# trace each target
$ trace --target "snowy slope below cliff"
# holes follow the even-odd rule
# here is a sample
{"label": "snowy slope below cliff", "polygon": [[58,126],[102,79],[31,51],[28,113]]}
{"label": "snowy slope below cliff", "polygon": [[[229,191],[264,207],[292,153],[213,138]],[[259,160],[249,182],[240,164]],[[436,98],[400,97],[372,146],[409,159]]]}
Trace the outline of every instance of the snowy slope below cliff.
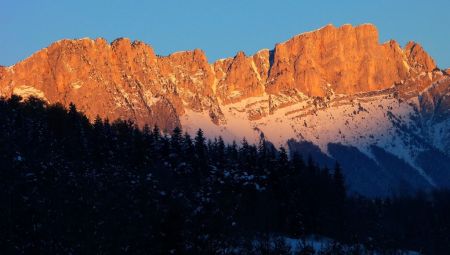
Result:
{"label": "snowy slope below cliff", "polygon": [[[437,173],[423,165],[423,155],[436,150],[443,160],[449,159],[445,154],[443,142],[450,126],[448,120],[437,123],[425,121],[421,115],[419,97],[413,97],[408,100],[403,100],[395,95],[394,90],[389,89],[384,91],[377,91],[353,96],[337,95],[325,101],[299,95],[287,103],[285,107],[269,112],[270,105],[276,103],[280,98],[274,99],[267,95],[249,98],[234,104],[220,105],[227,123],[219,126],[213,124],[207,114],[189,111],[181,119],[182,126],[189,132],[194,133],[198,128],[202,128],[208,136],[222,136],[226,141],[230,142],[234,140],[239,141],[244,137],[251,142],[257,142],[262,131],[266,138],[277,146],[287,146],[287,140],[294,139],[298,142],[310,142],[320,148],[321,152],[331,159],[341,159],[335,157],[340,153],[330,152],[330,144],[337,144],[354,148],[373,161],[374,167],[384,171],[390,171],[385,167],[387,162],[382,162],[387,156],[374,155],[374,150],[378,148],[389,155],[393,155],[394,159],[405,165],[421,178],[421,186],[435,187],[437,179],[441,178],[442,171]],[[262,118],[251,120],[256,110]],[[392,181],[382,185],[393,186]],[[416,185],[418,181],[412,181],[412,186]],[[348,180],[351,187],[354,180]]]}

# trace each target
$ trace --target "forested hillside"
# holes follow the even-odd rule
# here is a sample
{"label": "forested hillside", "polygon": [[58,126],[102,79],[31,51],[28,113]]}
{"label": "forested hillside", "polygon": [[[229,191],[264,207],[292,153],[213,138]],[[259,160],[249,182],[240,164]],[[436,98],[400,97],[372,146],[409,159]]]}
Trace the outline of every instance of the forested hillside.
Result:
{"label": "forested hillside", "polygon": [[[200,129],[194,138],[176,127],[170,134],[163,134],[156,126],[140,129],[130,121],[118,120],[110,121],[98,118],[92,123],[72,104],[68,110],[58,104],[49,105],[35,98],[22,101],[20,97],[14,96],[0,101],[0,254],[290,254],[289,247],[271,237],[288,237],[300,239],[313,235],[331,238],[337,242],[320,254],[362,254],[359,244],[367,251],[377,251],[382,254],[402,250],[412,250],[429,254],[447,254],[450,249],[450,192],[442,191],[402,198],[368,199],[347,194],[345,183],[338,162],[334,169],[320,168],[306,155],[295,154],[289,156],[284,148],[276,149],[261,136],[259,144],[253,145],[244,140],[226,145],[220,137],[210,140],[205,138]],[[312,247],[304,247],[300,254],[315,254]],[[344,251],[343,245],[354,247]]]}

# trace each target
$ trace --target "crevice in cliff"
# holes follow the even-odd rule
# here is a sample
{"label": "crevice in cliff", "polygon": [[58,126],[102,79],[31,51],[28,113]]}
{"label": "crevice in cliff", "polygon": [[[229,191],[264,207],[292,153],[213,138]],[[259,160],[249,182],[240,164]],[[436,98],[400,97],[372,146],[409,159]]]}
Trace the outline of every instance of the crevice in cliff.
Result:
{"label": "crevice in cliff", "polygon": [[270,76],[271,72],[274,62],[274,57],[276,48],[272,49],[274,50],[269,50],[269,66],[266,79],[265,78],[266,82]]}

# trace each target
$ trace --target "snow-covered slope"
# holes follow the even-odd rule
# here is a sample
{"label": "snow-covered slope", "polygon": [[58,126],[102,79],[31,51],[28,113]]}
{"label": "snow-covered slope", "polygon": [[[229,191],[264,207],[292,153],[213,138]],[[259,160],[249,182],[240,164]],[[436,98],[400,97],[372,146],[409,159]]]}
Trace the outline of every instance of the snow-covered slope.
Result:
{"label": "snow-covered slope", "polygon": [[[346,171],[348,184],[353,191],[371,195],[383,195],[420,189],[429,189],[433,187],[450,187],[450,168],[444,163],[450,163],[449,146],[450,121],[447,108],[439,109],[448,97],[449,77],[445,77],[414,96],[406,96],[405,87],[399,85],[388,89],[352,95],[333,95],[328,98],[318,98],[308,97],[298,92],[294,92],[288,95],[266,95],[248,98],[236,103],[220,106],[224,115],[224,122],[219,125],[213,124],[208,114],[190,111],[181,117],[181,124],[189,132],[194,133],[198,128],[202,128],[208,136],[221,136],[227,141],[239,141],[245,137],[248,141],[257,142],[262,131],[266,139],[278,146],[289,147],[290,151],[300,150],[304,153],[309,153],[305,143],[319,148],[322,155],[326,160],[317,159],[330,167],[333,161],[338,160],[343,164]],[[437,86],[443,86],[444,90],[439,93],[433,93],[434,100],[432,105],[424,99]],[[438,170],[427,160],[437,160],[443,163]],[[348,158],[346,154],[360,155],[360,157]],[[284,106],[272,111],[274,105]],[[351,166],[347,162],[353,162]]]}

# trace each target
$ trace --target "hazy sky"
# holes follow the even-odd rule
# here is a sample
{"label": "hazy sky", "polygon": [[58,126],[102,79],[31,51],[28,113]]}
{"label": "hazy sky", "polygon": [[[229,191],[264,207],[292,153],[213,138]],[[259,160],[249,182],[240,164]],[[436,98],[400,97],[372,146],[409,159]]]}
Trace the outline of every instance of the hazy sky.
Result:
{"label": "hazy sky", "polygon": [[339,26],[346,23],[354,24],[373,23],[378,27],[381,41],[396,39],[402,45],[411,40],[419,42],[433,57],[441,68],[450,67],[450,0],[436,0],[432,1],[416,0],[385,0],[359,1],[353,0],[311,1],[293,0],[289,1],[245,0],[163,0],[159,1],[115,0],[73,0],[69,1],[59,0],[0,0],[0,65],[11,65],[55,41],[64,38],[103,37],[110,41],[118,37],[127,37],[140,40],[152,45],[158,55],[166,55],[172,52],[197,48],[204,49],[210,62],[220,58],[234,56],[239,49],[251,54],[262,48],[273,48],[274,44],[285,40],[299,33],[316,29],[330,23]]}

